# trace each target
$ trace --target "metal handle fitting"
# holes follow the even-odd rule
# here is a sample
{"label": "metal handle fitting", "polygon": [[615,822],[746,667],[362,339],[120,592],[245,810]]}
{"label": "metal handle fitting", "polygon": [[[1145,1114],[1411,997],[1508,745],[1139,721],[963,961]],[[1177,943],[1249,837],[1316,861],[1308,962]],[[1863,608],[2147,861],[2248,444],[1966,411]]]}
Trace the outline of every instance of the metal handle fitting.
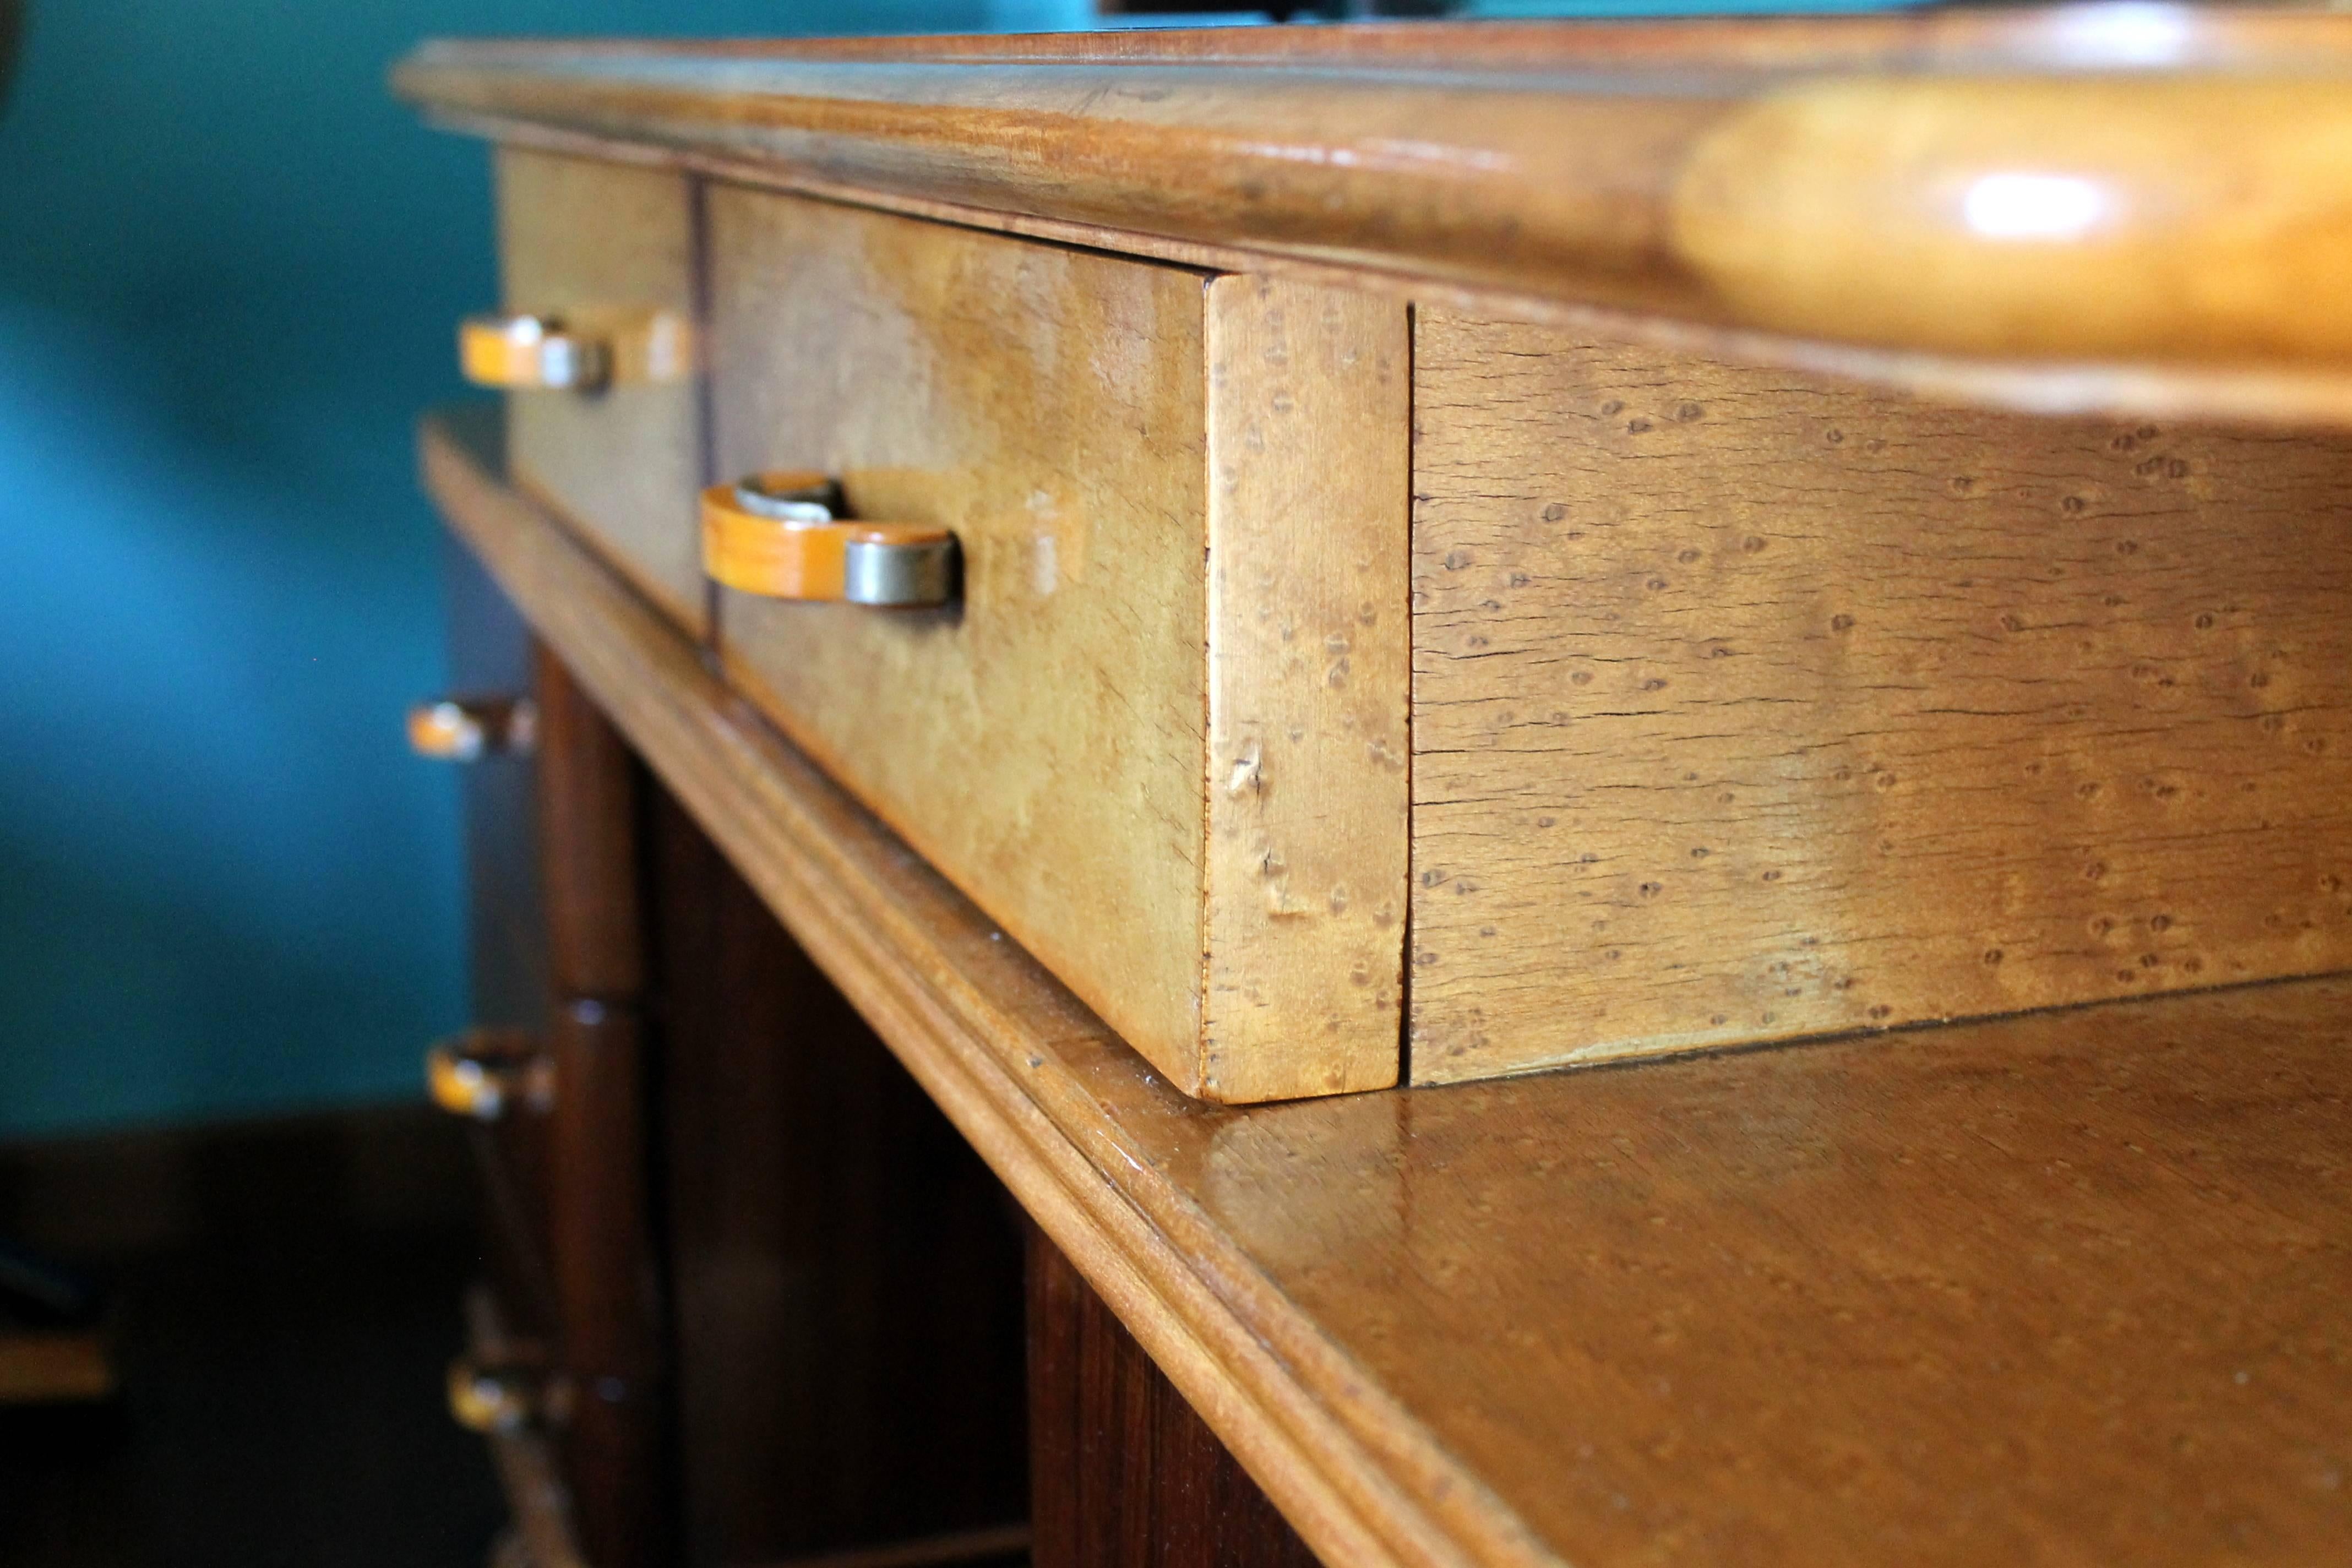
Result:
{"label": "metal handle fitting", "polygon": [[451,1416],[461,1426],[481,1434],[513,1432],[530,1423],[539,1415],[541,1402],[538,1380],[518,1370],[483,1367],[466,1356],[452,1362],[447,1373],[446,1396]]}
{"label": "metal handle fitting", "polygon": [[461,372],[473,384],[496,388],[596,390],[612,380],[613,346],[604,337],[570,330],[561,317],[529,313],[468,316],[458,331]]}
{"label": "metal handle fitting", "polygon": [[521,1030],[477,1028],[433,1044],[425,1055],[425,1075],[428,1090],[435,1103],[451,1113],[493,1122],[519,1105],[543,1111],[551,1104],[554,1087],[553,1063],[535,1037]]}
{"label": "metal handle fitting", "polygon": [[421,756],[440,761],[471,763],[487,754],[528,754],[536,747],[538,710],[530,699],[488,696],[458,696],[436,699],[412,706],[406,716],[407,735],[412,750]]}
{"label": "metal handle fitting", "polygon": [[955,535],[941,527],[845,520],[840,488],[833,479],[814,470],[776,470],[707,489],[700,497],[706,574],[728,587],[767,597],[902,607],[941,605],[954,598],[959,559]]}

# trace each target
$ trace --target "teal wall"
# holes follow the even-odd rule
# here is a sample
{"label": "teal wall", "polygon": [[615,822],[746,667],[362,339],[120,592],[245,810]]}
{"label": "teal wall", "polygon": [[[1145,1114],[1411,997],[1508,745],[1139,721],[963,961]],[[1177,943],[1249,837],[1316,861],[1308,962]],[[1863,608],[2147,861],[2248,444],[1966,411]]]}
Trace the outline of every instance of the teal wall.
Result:
{"label": "teal wall", "polygon": [[225,1117],[414,1095],[421,1043],[460,1021],[462,979],[453,780],[404,753],[398,716],[441,672],[434,525],[411,478],[409,424],[419,406],[453,394],[451,323],[494,297],[485,158],[477,144],[425,132],[382,88],[386,63],[425,34],[888,31],[1053,23],[1061,0],[34,0],[25,57],[0,121],[0,1139],[164,1120]]}

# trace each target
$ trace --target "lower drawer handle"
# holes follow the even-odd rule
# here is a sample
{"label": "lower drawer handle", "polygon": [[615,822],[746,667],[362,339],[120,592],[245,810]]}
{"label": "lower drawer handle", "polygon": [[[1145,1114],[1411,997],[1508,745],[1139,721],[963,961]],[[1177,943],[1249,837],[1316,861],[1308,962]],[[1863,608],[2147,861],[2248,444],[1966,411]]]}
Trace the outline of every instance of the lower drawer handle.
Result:
{"label": "lower drawer handle", "polygon": [[459,328],[459,365],[466,379],[478,385],[509,389],[567,389],[591,391],[603,387],[613,378],[613,345],[604,337],[573,331],[559,317],[529,313],[468,316]]}
{"label": "lower drawer handle", "polygon": [[405,724],[411,749],[420,756],[446,762],[471,763],[489,754],[527,755],[535,748],[538,710],[530,698],[478,697],[444,697],[414,705],[408,711]]}
{"label": "lower drawer handle", "polygon": [[486,1368],[463,1356],[450,1364],[446,1391],[451,1416],[460,1426],[479,1433],[509,1433],[530,1424],[541,1412],[538,1380],[516,1370]]}
{"label": "lower drawer handle", "polygon": [[933,526],[843,520],[839,489],[825,474],[782,469],[707,489],[701,496],[703,557],[707,575],[728,587],[765,597],[904,607],[942,605],[955,595],[958,554],[954,534]]}
{"label": "lower drawer handle", "polygon": [[425,1078],[434,1102],[451,1113],[493,1122],[519,1105],[543,1111],[551,1102],[554,1085],[552,1062],[533,1036],[519,1030],[477,1028],[436,1043],[425,1052]]}

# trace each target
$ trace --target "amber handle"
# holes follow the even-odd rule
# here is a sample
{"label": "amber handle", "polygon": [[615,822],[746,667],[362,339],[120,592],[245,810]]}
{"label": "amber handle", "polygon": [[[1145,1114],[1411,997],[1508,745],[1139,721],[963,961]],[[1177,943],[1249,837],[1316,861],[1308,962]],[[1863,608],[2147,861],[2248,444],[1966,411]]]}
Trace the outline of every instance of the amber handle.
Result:
{"label": "amber handle", "polygon": [[551,1101],[554,1088],[553,1063],[535,1037],[521,1030],[477,1028],[433,1044],[425,1056],[427,1089],[435,1103],[451,1113],[484,1121],[496,1121],[519,1106],[543,1110]]}
{"label": "amber handle", "polygon": [[475,384],[508,390],[568,390],[591,394],[616,384],[672,383],[685,379],[694,371],[693,331],[686,318],[671,310],[625,309],[584,309],[560,314],[527,311],[471,316],[461,322],[458,336],[460,371]]}
{"label": "amber handle", "polygon": [[407,736],[413,752],[433,760],[469,763],[489,754],[527,754],[534,749],[537,736],[537,709],[531,700],[492,696],[457,696],[434,699],[413,706],[406,715]]}
{"label": "amber handle", "polygon": [[700,500],[705,574],[719,584],[744,593],[777,599],[842,602],[885,607],[918,607],[945,604],[956,595],[959,559],[955,535],[941,527],[845,520],[839,486],[818,471],[777,469],[707,489]]}
{"label": "amber handle", "polygon": [[518,1369],[486,1367],[467,1356],[451,1363],[446,1377],[446,1396],[451,1416],[461,1426],[478,1433],[509,1433],[534,1423],[542,1414],[542,1388],[539,1379]]}

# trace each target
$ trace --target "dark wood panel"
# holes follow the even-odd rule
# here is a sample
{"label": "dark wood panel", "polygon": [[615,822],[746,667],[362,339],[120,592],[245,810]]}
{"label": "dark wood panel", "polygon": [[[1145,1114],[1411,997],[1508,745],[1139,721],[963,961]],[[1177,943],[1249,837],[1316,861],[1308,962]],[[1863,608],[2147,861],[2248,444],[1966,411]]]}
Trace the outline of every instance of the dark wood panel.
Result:
{"label": "dark wood panel", "polygon": [[558,1449],[574,1495],[581,1548],[594,1568],[633,1568],[666,1559],[672,1521],[663,1437],[666,1426],[661,1289],[654,1234],[648,1132],[646,890],[639,825],[646,788],[642,770],[608,721],[552,654],[539,650],[541,853],[554,995],[547,1037],[556,1082],[545,1138],[549,1248],[556,1297],[559,1363],[568,1405],[559,1419]]}
{"label": "dark wood panel", "polygon": [[1060,1250],[1033,1226],[1028,1240],[1028,1338],[1034,1568],[1311,1568],[1318,1561]]}
{"label": "dark wood panel", "polygon": [[653,809],[660,979],[668,1011],[664,1084],[667,1207],[688,1561],[716,1564],[773,1560],[1019,1521],[1024,1510],[1020,1245],[1011,1205],[987,1169],[685,814],[664,797]]}
{"label": "dark wood panel", "polygon": [[538,656],[537,690],[541,714],[539,806],[551,969],[558,995],[630,1003],[645,990],[646,960],[637,842],[637,776],[625,742],[554,657],[541,649]]}

